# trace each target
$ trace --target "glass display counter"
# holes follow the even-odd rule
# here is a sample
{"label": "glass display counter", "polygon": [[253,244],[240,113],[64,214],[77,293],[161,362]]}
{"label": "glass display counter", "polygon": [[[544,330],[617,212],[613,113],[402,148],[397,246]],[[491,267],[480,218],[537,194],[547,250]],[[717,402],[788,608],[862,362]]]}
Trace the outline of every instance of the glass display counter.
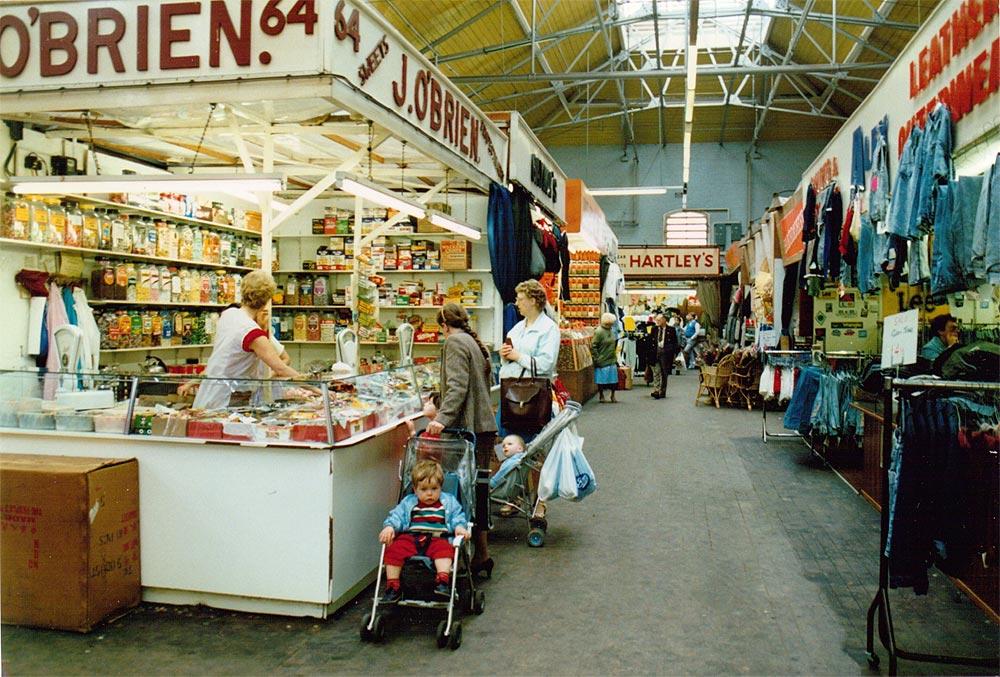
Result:
{"label": "glass display counter", "polygon": [[412,365],[348,378],[287,381],[277,380],[221,379],[159,375],[46,375],[32,371],[0,371],[0,428],[136,435],[284,446],[335,445],[421,412],[420,392],[431,374],[423,373],[420,380]]}
{"label": "glass display counter", "polygon": [[[136,459],[139,465],[141,585],[144,602],[198,604],[249,612],[324,617],[349,601],[374,579],[378,562],[378,533],[386,514],[397,503],[399,488],[398,468],[409,433],[405,422],[421,418],[420,382],[412,365],[345,379],[321,378],[306,381],[182,379],[165,375],[47,375],[31,371],[0,371],[0,453]],[[226,394],[225,407],[196,408],[197,392],[208,386]]]}

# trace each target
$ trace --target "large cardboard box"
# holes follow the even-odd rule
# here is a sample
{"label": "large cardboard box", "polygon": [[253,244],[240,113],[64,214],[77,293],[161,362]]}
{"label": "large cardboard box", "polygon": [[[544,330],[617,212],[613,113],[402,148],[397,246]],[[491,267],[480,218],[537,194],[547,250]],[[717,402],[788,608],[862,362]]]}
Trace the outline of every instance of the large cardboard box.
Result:
{"label": "large cardboard box", "polygon": [[471,266],[471,246],[469,241],[465,240],[442,240],[440,244],[440,266],[442,270],[468,270]]}
{"label": "large cardboard box", "polygon": [[0,456],[0,616],[2,622],[86,632],[111,614],[137,605],[140,600],[140,566],[138,460],[104,459],[35,455],[5,454]]}

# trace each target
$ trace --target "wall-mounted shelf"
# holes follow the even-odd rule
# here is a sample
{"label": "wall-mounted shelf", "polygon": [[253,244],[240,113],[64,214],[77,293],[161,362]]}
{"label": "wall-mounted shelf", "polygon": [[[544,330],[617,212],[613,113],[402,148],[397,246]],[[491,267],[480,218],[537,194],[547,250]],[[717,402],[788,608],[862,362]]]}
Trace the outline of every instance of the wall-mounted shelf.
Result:
{"label": "wall-mounted shelf", "polygon": [[318,340],[320,341],[300,340],[288,340],[278,339],[282,345],[335,345],[337,341],[326,341]]}
{"label": "wall-mounted shelf", "polygon": [[[376,274],[382,275],[389,274],[406,274],[410,275],[429,274],[479,274],[492,272],[491,269],[446,270],[438,269],[408,269],[404,270],[386,270],[376,271]],[[354,271],[317,270],[280,269],[271,273],[276,275],[282,274],[345,275],[350,275]]]}
{"label": "wall-mounted shelf", "polygon": [[88,304],[92,307],[119,306],[128,306],[145,307],[150,306],[176,308],[226,308],[230,304],[212,303],[194,303],[176,302],[136,301],[88,299]]}
{"label": "wall-mounted shelf", "polygon": [[340,304],[342,305],[272,305],[272,312],[283,310],[326,310],[345,309],[350,306]]}
{"label": "wall-mounted shelf", "polygon": [[[393,239],[424,239],[428,240],[443,239],[453,239],[465,237],[455,233],[411,233],[391,232],[378,236]],[[339,237],[344,238],[349,237],[353,238],[355,234],[351,233],[337,234],[278,234],[272,235],[272,239],[322,239],[334,237]],[[366,234],[361,237],[367,237]]]}
{"label": "wall-mounted shelf", "polygon": [[[443,305],[380,305],[379,308],[386,309],[440,309],[444,307]],[[464,308],[469,309],[492,309],[492,306],[476,305],[463,305]]]}
{"label": "wall-mounted shelf", "polygon": [[213,344],[187,344],[189,345],[152,346],[129,348],[105,349],[101,349],[101,354],[110,353],[124,353],[129,352],[152,351],[178,350],[189,349],[199,349],[212,348]]}
{"label": "wall-mounted shelf", "polygon": [[258,238],[262,237],[260,232],[229,225],[184,216],[171,213],[100,199],[87,195],[79,195],[67,194],[66,197],[85,204],[91,204],[96,206],[112,208],[122,212],[158,217],[181,223],[214,229],[224,230],[238,233],[242,235]]}
{"label": "wall-mounted shelf", "polygon": [[[359,344],[365,346],[384,346],[399,347],[399,342],[388,342],[366,341],[359,341]],[[426,346],[439,347],[444,344],[440,342],[438,343],[418,342],[414,341],[412,345],[415,347],[420,346]]]}
{"label": "wall-mounted shelf", "polygon": [[66,252],[79,254],[92,258],[105,257],[119,259],[143,261],[172,264],[180,266],[203,268],[241,272],[252,272],[254,268],[242,266],[233,266],[216,263],[209,263],[136,254],[116,252],[107,250],[76,247],[63,245],[47,244],[7,238],[0,238],[0,244],[5,248]]}

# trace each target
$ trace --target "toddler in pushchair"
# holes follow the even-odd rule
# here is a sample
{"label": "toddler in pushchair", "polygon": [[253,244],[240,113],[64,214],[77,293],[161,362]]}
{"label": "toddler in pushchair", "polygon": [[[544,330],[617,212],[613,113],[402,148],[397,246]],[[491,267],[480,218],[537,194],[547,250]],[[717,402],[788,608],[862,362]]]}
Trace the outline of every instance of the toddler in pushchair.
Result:
{"label": "toddler in pushchair", "polygon": [[[484,610],[485,594],[477,589],[470,571],[471,545],[469,539],[474,514],[475,436],[466,431],[446,431],[443,437],[414,436],[408,441],[401,469],[401,499],[385,520],[379,539],[382,544],[379,572],[371,612],[364,617],[360,633],[362,641],[381,641],[385,638],[386,624],[399,607],[445,611],[448,616],[437,625],[437,646],[457,649],[461,643],[461,622],[454,619],[456,605],[478,614]],[[383,568],[385,572],[384,592],[380,595]]]}
{"label": "toddler in pushchair", "polygon": [[578,418],[581,408],[579,403],[569,400],[556,416],[524,447],[522,438],[516,435],[508,435],[503,441],[504,462],[490,480],[490,505],[499,508],[499,517],[525,518],[528,522],[527,543],[530,547],[540,547],[544,544],[547,526],[547,521],[539,506],[536,479],[559,433]]}

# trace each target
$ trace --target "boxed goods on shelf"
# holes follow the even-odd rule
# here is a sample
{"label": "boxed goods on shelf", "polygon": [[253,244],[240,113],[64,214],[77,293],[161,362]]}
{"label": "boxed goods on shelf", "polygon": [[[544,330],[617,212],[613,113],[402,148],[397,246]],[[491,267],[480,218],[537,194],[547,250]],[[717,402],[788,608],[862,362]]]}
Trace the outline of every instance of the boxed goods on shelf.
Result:
{"label": "boxed goods on shelf", "polygon": [[442,240],[440,243],[440,264],[442,270],[468,270],[471,266],[471,243],[466,240]]}
{"label": "boxed goods on shelf", "polygon": [[2,622],[86,632],[109,615],[140,603],[140,555],[138,485],[138,464],[136,460],[104,459],[6,454],[0,456],[0,491],[4,498],[1,519],[5,536],[0,540],[0,569],[2,576],[0,611]]}

